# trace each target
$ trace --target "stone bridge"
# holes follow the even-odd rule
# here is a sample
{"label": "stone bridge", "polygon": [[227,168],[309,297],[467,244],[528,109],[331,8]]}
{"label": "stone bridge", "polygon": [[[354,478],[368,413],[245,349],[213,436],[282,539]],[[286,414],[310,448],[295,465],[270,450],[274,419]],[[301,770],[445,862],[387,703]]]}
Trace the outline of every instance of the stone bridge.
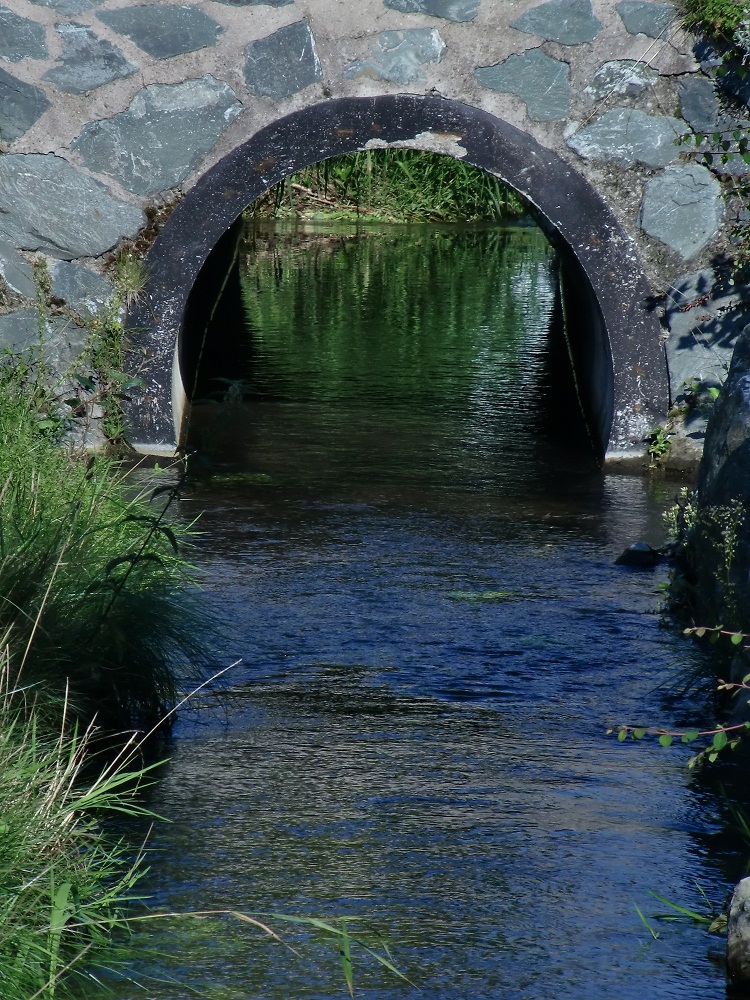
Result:
{"label": "stone bridge", "polygon": [[[12,310],[0,317],[0,343],[18,345],[31,337],[32,263],[47,258],[54,296],[83,316],[107,295],[107,258],[116,246],[159,232],[146,257],[148,285],[127,318],[132,339],[131,365],[145,382],[127,413],[131,442],[142,452],[170,453],[179,441],[185,405],[180,345],[188,296],[208,256],[251,201],[296,169],[354,149],[404,146],[458,156],[499,176],[521,193],[560,254],[563,298],[581,395],[601,451],[611,455],[643,451],[643,435],[663,418],[684,377],[717,375],[735,333],[737,290],[715,281],[717,263],[727,251],[737,207],[726,193],[746,165],[740,157],[700,164],[675,140],[691,131],[709,134],[742,113],[716,85],[732,88],[731,77],[713,78],[716,60],[706,45],[680,30],[672,4],[640,0],[402,0],[0,0],[0,268]],[[49,336],[76,338],[54,322]],[[735,97],[742,96],[743,81],[734,78]]]}

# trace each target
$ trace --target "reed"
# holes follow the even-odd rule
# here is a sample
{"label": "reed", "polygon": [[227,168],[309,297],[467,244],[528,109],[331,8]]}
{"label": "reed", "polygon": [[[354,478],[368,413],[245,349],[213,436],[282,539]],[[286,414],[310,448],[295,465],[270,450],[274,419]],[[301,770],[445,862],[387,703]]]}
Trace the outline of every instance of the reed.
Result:
{"label": "reed", "polygon": [[496,177],[461,160],[448,156],[405,149],[360,151],[325,160],[291,176],[274,187],[249,210],[251,215],[280,217],[299,216],[358,217],[372,220],[398,222],[439,221],[506,221],[522,217],[527,210],[520,196]]}

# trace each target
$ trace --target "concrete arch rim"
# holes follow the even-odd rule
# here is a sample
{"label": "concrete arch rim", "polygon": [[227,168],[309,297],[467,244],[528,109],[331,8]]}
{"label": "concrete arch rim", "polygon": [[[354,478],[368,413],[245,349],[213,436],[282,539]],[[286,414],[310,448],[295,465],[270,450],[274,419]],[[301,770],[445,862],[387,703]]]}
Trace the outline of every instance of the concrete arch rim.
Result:
{"label": "concrete arch rim", "polygon": [[633,244],[602,197],[566,160],[538,143],[531,135],[480,108],[440,97],[402,94],[333,99],[312,104],[274,120],[236,147],[202,175],[172,213],[146,256],[147,286],[127,316],[126,323],[144,390],[134,394],[124,410],[126,434],[138,452],[171,454],[180,443],[183,390],[177,358],[184,313],[192,286],[212,250],[249,204],[284,177],[315,162],[372,145],[404,144],[454,155],[503,179],[531,204],[545,229],[573,264],[573,280],[587,283],[603,318],[597,379],[605,378],[604,368],[610,367],[610,386],[602,386],[597,429],[602,453],[615,454],[642,451],[642,434],[663,417],[668,398],[667,372],[660,341],[661,325],[652,307],[653,295]]}

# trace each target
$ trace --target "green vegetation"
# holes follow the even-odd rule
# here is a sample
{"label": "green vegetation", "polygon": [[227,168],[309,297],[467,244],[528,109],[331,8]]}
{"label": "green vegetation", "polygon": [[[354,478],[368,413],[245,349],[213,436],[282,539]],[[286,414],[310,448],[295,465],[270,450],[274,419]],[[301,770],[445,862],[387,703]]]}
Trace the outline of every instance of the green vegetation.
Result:
{"label": "green vegetation", "polygon": [[689,28],[698,30],[731,43],[735,34],[747,18],[747,8],[745,4],[734,0],[682,0],[680,5],[685,26]]}
{"label": "green vegetation", "polygon": [[98,822],[106,812],[143,812],[132,798],[147,771],[133,751],[115,752],[125,738],[112,735],[116,730],[152,727],[174,703],[176,662],[194,654],[194,612],[185,591],[187,576],[177,548],[186,533],[168,522],[174,482],[155,501],[110,457],[89,458],[81,445],[93,407],[101,408],[114,428],[118,426],[117,403],[130,382],[119,370],[122,348],[116,301],[104,318],[90,324],[90,340],[76,370],[54,378],[44,359],[41,334],[51,314],[45,267],[37,268],[40,342],[24,354],[0,354],[0,996],[7,1000],[64,995],[87,963],[111,944],[142,867],[129,845],[111,843]]}
{"label": "green vegetation", "polygon": [[252,216],[330,218],[401,222],[436,221],[509,221],[525,215],[527,210],[518,194],[494,176],[453,157],[407,149],[388,149],[355,152],[323,161],[291,176],[274,187],[248,210]]}

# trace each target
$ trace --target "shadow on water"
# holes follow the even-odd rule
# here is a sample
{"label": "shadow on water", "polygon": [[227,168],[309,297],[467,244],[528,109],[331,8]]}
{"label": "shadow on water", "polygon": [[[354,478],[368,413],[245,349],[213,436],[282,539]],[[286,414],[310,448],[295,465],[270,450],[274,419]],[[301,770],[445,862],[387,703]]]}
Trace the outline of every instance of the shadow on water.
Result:
{"label": "shadow on water", "polygon": [[[242,658],[220,700],[207,695],[197,716],[185,715],[176,727],[171,757],[151,804],[172,823],[156,828],[150,885],[158,905],[368,916],[387,934],[397,960],[423,989],[397,984],[364,959],[358,970],[362,996],[462,1000],[723,998],[725,980],[710,943],[688,927],[671,925],[652,941],[633,907],[650,912],[651,889],[692,905],[697,881],[712,899],[725,895],[727,867],[713,855],[724,828],[719,795],[686,770],[682,750],[613,742],[604,732],[613,721],[672,723],[686,709],[664,695],[699,664],[699,652],[661,624],[657,609],[662,569],[638,575],[612,563],[634,537],[662,540],[661,513],[672,492],[666,483],[602,474],[593,459],[572,386],[560,324],[551,251],[538,232],[460,227],[396,227],[299,233],[259,226],[244,240],[234,292],[242,297],[242,317],[221,302],[207,333],[191,429],[194,480],[182,509],[202,513],[195,551],[205,603],[223,625],[214,653],[218,666]],[[135,969],[168,972],[218,998],[314,998],[341,995],[333,955],[310,943],[310,964],[298,963],[232,925],[172,929],[157,941],[168,957]],[[213,308],[205,289],[197,288],[192,319],[202,331]],[[163,1000],[184,996],[180,986],[162,985],[148,994]],[[709,709],[699,693],[692,704],[698,714]]]}

